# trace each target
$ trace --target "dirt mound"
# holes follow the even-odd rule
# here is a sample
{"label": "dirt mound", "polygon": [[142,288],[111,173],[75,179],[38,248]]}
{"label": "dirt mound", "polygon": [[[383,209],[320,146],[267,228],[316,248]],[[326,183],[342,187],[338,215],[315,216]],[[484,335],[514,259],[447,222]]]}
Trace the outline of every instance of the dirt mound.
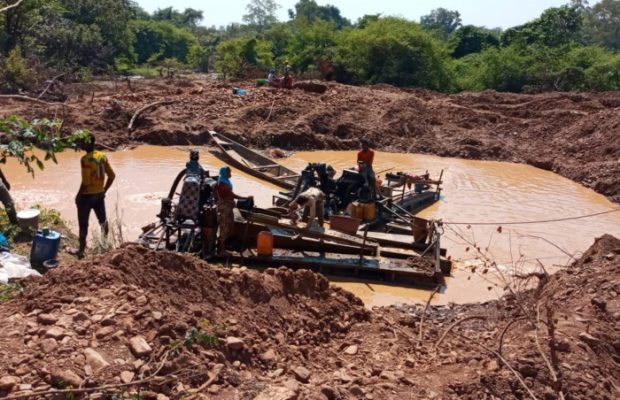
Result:
{"label": "dirt mound", "polygon": [[[0,390],[18,389],[17,383],[22,383],[26,389],[44,390],[50,387],[90,387],[119,380],[137,380],[154,377],[142,386],[158,392],[180,395],[184,387],[198,387],[217,370],[219,382],[233,388],[243,385],[254,385],[254,371],[282,369],[278,376],[301,366],[309,367],[314,360],[306,360],[310,350],[347,333],[352,324],[368,319],[369,314],[359,299],[341,289],[330,289],[327,279],[308,271],[295,272],[285,269],[270,269],[262,273],[240,269],[215,268],[193,258],[171,253],[153,253],[138,247],[129,247],[101,257],[78,263],[47,274],[44,279],[29,281],[21,297],[2,306],[0,329],[0,377],[9,375],[17,378],[16,385],[0,386]],[[174,381],[164,378],[174,372]]]}
{"label": "dirt mound", "polygon": [[[204,80],[185,81],[177,85],[175,81],[145,80],[131,85],[89,85],[86,91],[79,87],[69,87],[71,108],[62,110],[66,129],[87,128],[97,133],[101,142],[113,146],[137,142],[168,145],[209,143],[207,131],[213,129],[239,138],[245,144],[262,148],[279,147],[291,150],[357,148],[360,137],[370,139],[378,149],[415,152],[457,157],[521,162],[554,171],[607,195],[620,197],[620,184],[617,177],[620,173],[620,137],[617,133],[620,125],[620,93],[550,93],[523,95],[489,91],[451,95],[416,89],[400,89],[389,85],[349,86],[335,83],[297,82],[296,87],[304,90],[283,90],[267,87],[257,87],[250,82],[240,82],[235,85],[248,90],[245,95],[234,95],[231,85]],[[58,116],[58,108],[4,100],[1,114],[18,113],[27,117]],[[174,104],[145,114],[134,132],[127,132],[127,116],[147,104],[161,100],[175,100]],[[124,111],[117,119],[104,117],[102,112],[112,99],[120,101]]]}
{"label": "dirt mound", "polygon": [[343,290],[329,288],[326,279],[311,272],[272,268],[261,273],[240,268],[225,269],[173,253],[155,253],[133,246],[59,269],[39,279],[26,280],[24,293],[0,306],[0,392],[14,394],[77,386],[108,397],[123,390],[153,399],[202,398],[191,394],[198,389],[204,398],[293,399],[431,399],[440,398],[477,399],[617,399],[620,367],[620,240],[604,235],[573,265],[551,276],[540,274],[516,279],[539,279],[535,289],[509,295],[499,301],[461,306],[397,306],[366,311],[358,299]]}

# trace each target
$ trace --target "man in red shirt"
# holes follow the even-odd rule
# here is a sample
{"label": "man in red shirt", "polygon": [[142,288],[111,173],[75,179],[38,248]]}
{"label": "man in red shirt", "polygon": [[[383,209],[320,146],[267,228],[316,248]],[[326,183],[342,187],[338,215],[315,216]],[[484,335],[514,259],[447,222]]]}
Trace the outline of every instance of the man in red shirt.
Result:
{"label": "man in red shirt", "polygon": [[361,160],[362,161],[368,166],[372,169],[374,158],[374,151],[370,148],[369,143],[365,140],[361,141],[362,150],[358,152],[357,158],[358,164]]}
{"label": "man in red shirt", "polygon": [[369,187],[373,196],[373,198],[376,197],[376,177],[373,169],[374,155],[374,151],[370,147],[368,141],[362,140],[361,142],[362,150],[358,152],[357,159],[359,169],[360,173],[364,176],[366,183]]}

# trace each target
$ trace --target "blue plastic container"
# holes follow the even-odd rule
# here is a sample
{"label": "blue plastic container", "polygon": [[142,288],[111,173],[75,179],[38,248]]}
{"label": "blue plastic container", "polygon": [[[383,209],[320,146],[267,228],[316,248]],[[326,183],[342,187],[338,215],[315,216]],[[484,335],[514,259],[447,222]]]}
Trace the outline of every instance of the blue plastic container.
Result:
{"label": "blue plastic container", "polygon": [[56,258],[59,250],[61,234],[51,230],[45,234],[42,230],[38,230],[35,235],[33,241],[30,258],[31,264],[36,265],[42,265],[44,261]]}

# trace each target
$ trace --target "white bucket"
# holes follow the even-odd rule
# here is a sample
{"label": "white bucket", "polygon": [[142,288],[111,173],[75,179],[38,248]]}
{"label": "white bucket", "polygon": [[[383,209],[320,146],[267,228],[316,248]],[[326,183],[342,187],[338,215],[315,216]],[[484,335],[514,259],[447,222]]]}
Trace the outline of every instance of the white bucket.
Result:
{"label": "white bucket", "polygon": [[17,217],[19,226],[23,229],[28,229],[30,228],[34,230],[38,229],[39,218],[40,214],[40,210],[36,209],[27,209],[21,211],[17,213]]}

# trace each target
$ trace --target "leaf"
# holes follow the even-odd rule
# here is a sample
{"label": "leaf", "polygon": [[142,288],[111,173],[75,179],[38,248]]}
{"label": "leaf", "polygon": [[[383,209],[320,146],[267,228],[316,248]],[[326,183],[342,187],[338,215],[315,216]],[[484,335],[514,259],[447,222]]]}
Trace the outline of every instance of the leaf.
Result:
{"label": "leaf", "polygon": [[502,232],[502,226],[500,226],[497,228],[497,232],[501,234]]}
{"label": "leaf", "polygon": [[37,165],[40,170],[44,170],[44,164],[41,160],[37,158],[36,161]]}

